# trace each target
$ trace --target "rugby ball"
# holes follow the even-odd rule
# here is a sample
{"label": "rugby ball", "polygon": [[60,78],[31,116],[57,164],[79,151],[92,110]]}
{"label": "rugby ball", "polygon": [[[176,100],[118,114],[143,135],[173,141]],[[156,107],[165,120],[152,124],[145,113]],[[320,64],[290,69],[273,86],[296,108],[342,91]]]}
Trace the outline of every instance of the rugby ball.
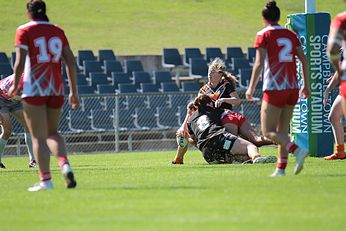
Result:
{"label": "rugby ball", "polygon": [[177,136],[176,139],[178,146],[182,147],[182,148],[186,147],[186,146],[188,143],[187,139],[181,136]]}

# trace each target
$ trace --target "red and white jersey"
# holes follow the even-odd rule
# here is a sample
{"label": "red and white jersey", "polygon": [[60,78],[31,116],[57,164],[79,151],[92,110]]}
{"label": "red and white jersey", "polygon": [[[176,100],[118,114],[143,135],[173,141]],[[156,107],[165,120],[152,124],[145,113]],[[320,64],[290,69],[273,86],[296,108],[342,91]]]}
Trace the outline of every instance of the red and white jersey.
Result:
{"label": "red and white jersey", "polygon": [[21,78],[18,85],[18,89],[17,95],[10,97],[8,94],[8,92],[9,88],[13,85],[14,79],[14,74],[11,75],[1,80],[0,81],[0,89],[1,91],[0,96],[5,99],[7,100],[16,101],[20,101],[21,98],[18,95],[20,95],[22,91],[23,81],[23,75],[22,73]]}
{"label": "red and white jersey", "polygon": [[24,73],[24,81],[22,97],[37,96],[64,95],[64,85],[61,68],[61,57],[63,48],[69,44],[63,30],[47,21],[31,21],[17,28],[16,33],[15,46],[27,50],[28,54],[26,58]]}
{"label": "red and white jersey", "polygon": [[[345,54],[346,56],[346,12],[345,12],[338,14],[334,19],[331,25],[331,27],[338,30],[343,36],[342,46],[343,52],[343,57],[346,57]],[[342,60],[341,69],[344,70],[343,76],[341,78],[342,81],[346,81],[346,72],[345,74],[346,66],[346,60],[345,58]]]}
{"label": "red and white jersey", "polygon": [[296,66],[296,48],[301,45],[301,44],[295,33],[291,31],[276,24],[277,25],[270,25],[266,27],[257,33],[254,48],[262,48],[266,50],[265,65],[264,69],[263,84],[263,91],[268,90],[278,90],[295,89],[299,89]]}

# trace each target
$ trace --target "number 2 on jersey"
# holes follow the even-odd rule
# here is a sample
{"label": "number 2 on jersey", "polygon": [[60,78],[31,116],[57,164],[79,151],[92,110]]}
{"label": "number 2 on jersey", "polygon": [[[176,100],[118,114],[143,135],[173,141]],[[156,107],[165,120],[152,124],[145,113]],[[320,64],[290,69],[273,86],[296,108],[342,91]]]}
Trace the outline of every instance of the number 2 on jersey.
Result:
{"label": "number 2 on jersey", "polygon": [[[48,43],[48,45],[45,37],[40,37],[34,40],[35,47],[39,47],[39,55],[37,55],[37,59],[38,63],[46,63],[51,61],[55,63],[59,61],[61,56],[62,50],[62,42],[60,38],[58,37],[53,37],[49,39]],[[47,48],[47,44],[48,46],[48,51]],[[53,57],[50,56],[53,55]]]}
{"label": "number 2 on jersey", "polygon": [[282,62],[291,62],[293,61],[292,48],[292,44],[291,40],[290,40],[286,38],[281,38],[277,39],[277,45],[281,48],[279,54],[279,61]]}

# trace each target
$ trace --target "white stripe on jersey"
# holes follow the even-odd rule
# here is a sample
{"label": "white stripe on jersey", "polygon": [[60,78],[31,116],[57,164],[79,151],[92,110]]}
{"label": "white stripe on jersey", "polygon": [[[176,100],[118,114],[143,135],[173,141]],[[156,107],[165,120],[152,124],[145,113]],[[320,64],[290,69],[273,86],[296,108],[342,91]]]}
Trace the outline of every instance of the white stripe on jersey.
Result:
{"label": "white stripe on jersey", "polygon": [[31,21],[18,27],[17,29],[22,29],[29,26],[41,24],[53,24],[47,21]]}
{"label": "white stripe on jersey", "polygon": [[278,25],[274,25],[276,26],[268,26],[264,28],[258,32],[257,31],[257,35],[262,35],[267,31],[271,30],[280,29],[280,30],[283,29],[287,29],[283,27]]}

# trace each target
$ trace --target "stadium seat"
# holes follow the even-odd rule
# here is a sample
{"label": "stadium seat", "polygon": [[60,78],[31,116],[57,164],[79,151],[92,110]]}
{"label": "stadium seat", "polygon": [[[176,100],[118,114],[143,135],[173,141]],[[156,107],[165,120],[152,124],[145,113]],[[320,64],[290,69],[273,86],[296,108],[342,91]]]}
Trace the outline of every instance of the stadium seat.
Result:
{"label": "stadium seat", "polygon": [[86,76],[83,74],[79,74],[81,73],[77,74],[77,85],[88,85],[88,82]]}
{"label": "stadium seat", "polygon": [[169,100],[169,95],[165,94],[154,94],[152,95],[148,95],[147,97],[147,101],[146,101],[149,108],[155,109],[155,108],[160,106],[161,107],[169,107],[170,103]]}
{"label": "stadium seat", "polygon": [[76,110],[70,110],[68,111],[68,115],[66,118],[68,122],[69,129],[74,132],[80,133],[83,132],[92,131],[90,119],[90,111],[85,111],[78,109]]}
{"label": "stadium seat", "polygon": [[182,82],[182,91],[185,92],[195,92],[197,94],[199,92],[200,86],[197,82]]}
{"label": "stadium seat", "polygon": [[119,130],[120,131],[124,131],[139,130],[135,127],[134,120],[134,111],[131,111],[127,109],[122,109],[121,107],[118,111],[114,109],[113,110],[113,115],[112,117],[114,122],[114,126],[115,130],[117,127]]}
{"label": "stadium seat", "polygon": [[183,64],[181,56],[177,48],[164,48],[163,51],[162,62],[162,66],[166,68],[173,68],[177,66],[182,66]]}
{"label": "stadium seat", "polygon": [[204,59],[204,57],[201,52],[199,48],[185,48],[184,59],[184,64],[185,66],[189,66],[190,64],[190,60],[191,58],[195,58]]}
{"label": "stadium seat", "polygon": [[233,62],[232,58],[245,58],[245,56],[241,48],[242,47],[227,47],[226,62],[229,64],[233,64]]}
{"label": "stadium seat", "polygon": [[125,60],[125,72],[131,76],[134,71],[144,71],[143,66],[140,60]]}
{"label": "stadium seat", "polygon": [[118,87],[119,93],[135,93],[139,92],[137,90],[137,86],[133,84],[121,83],[117,85],[119,86]]}
{"label": "stadium seat", "polygon": [[136,128],[142,130],[148,130],[159,129],[159,127],[157,125],[157,119],[156,110],[154,110],[151,108],[136,107],[134,117],[134,123]]}
{"label": "stadium seat", "polygon": [[102,49],[98,50],[98,61],[101,61],[99,62],[104,63],[105,60],[114,60],[114,61],[116,60],[116,56],[114,54],[113,50],[109,49]]}
{"label": "stadium seat", "polygon": [[112,85],[116,85],[115,86],[122,83],[128,83],[126,84],[132,83],[132,80],[131,80],[129,75],[126,73],[114,72],[113,71],[111,75]]}
{"label": "stadium seat", "polygon": [[83,67],[84,65],[84,61],[95,61],[97,60],[92,50],[78,50],[77,57],[77,62],[80,67]]}
{"label": "stadium seat", "polygon": [[150,93],[159,92],[159,88],[156,84],[150,83],[140,83],[140,92],[145,93]]}
{"label": "stadium seat", "polygon": [[158,127],[163,128],[178,128],[179,126],[178,115],[176,106],[175,108],[166,107],[162,106],[164,107],[157,107],[158,126]]}
{"label": "stadium seat", "polygon": [[0,63],[6,63],[10,64],[9,58],[7,56],[5,52],[0,52]]}
{"label": "stadium seat", "polygon": [[139,88],[141,83],[152,83],[151,78],[148,72],[140,71],[134,71],[133,74],[133,82],[137,87],[138,88]]}
{"label": "stadium seat", "polygon": [[96,92],[99,94],[114,94],[117,89],[117,85],[101,84],[97,84],[97,88]]}
{"label": "stadium seat", "polygon": [[200,78],[204,78],[208,76],[208,66],[206,60],[202,58],[191,58],[190,61],[189,74],[191,77]]}
{"label": "stadium seat", "polygon": [[83,85],[79,85],[77,87],[78,89],[78,93],[81,95],[86,94],[84,95],[95,94],[95,88],[93,86]]}
{"label": "stadium seat", "polygon": [[253,64],[255,60],[256,54],[256,48],[252,47],[248,47],[247,50],[247,59],[248,59],[250,64]]}
{"label": "stadium seat", "polygon": [[89,76],[89,73],[92,72],[96,72],[103,73],[104,71],[102,67],[102,63],[101,63],[98,61],[84,61],[84,72],[85,76]]}
{"label": "stadium seat", "polygon": [[67,133],[72,131],[69,128],[68,124],[65,119],[66,117],[67,119],[70,108],[68,102],[69,101],[65,99],[64,102],[60,117],[60,118],[64,118],[62,119],[61,119],[59,124],[58,131],[62,133]]}
{"label": "stadium seat", "polygon": [[252,69],[250,68],[241,68],[239,71],[239,86],[242,88],[247,89],[248,87],[252,72]]}
{"label": "stadium seat", "polygon": [[206,61],[209,62],[216,58],[219,58],[223,60],[224,58],[224,56],[220,48],[212,47],[207,47],[205,51]]}
{"label": "stadium seat", "polygon": [[96,86],[99,84],[109,84],[109,82],[106,74],[102,73],[94,72],[90,72],[89,75],[90,79],[89,77],[89,83],[90,83],[89,85],[93,86],[96,90]]}
{"label": "stadium seat", "polygon": [[186,106],[186,105],[184,106],[178,106],[178,110],[177,114],[178,118],[178,123],[180,127],[183,123],[185,119],[187,113]]}
{"label": "stadium seat", "polygon": [[118,72],[122,73],[123,72],[123,68],[120,62],[115,60],[105,60],[104,63],[104,72],[108,75],[106,76],[111,76],[112,74],[112,72]]}
{"label": "stadium seat", "polygon": [[85,96],[80,98],[80,109],[85,111],[89,111],[93,109],[96,110],[104,110],[106,109],[104,103],[103,99],[99,97],[89,97]]}
{"label": "stadium seat", "polygon": [[252,125],[253,126],[257,126],[261,124],[260,117],[261,116],[257,116],[260,114],[260,104],[254,103],[249,103],[249,102],[241,105],[243,113],[243,114]]}
{"label": "stadium seat", "polygon": [[10,63],[0,63],[0,75],[3,75],[3,77],[9,76],[9,75],[13,74],[13,70],[12,67]]}
{"label": "stadium seat", "polygon": [[186,108],[187,104],[192,101],[196,96],[196,94],[170,94],[168,104],[169,102],[169,107],[171,107],[175,108],[181,106],[185,108]]}
{"label": "stadium seat", "polygon": [[98,110],[92,109],[91,111],[90,109],[91,128],[96,131],[113,131],[114,129],[114,123],[113,110]]}
{"label": "stadium seat", "polygon": [[162,82],[173,82],[171,74],[171,72],[167,71],[154,71],[153,74],[154,79],[154,83],[159,86],[160,86]]}
{"label": "stadium seat", "polygon": [[161,85],[161,91],[164,92],[178,92],[180,91],[178,86],[177,86],[175,82],[162,82]]}
{"label": "stadium seat", "polygon": [[244,69],[244,68],[248,69],[252,68],[251,67],[248,60],[246,59],[248,58],[232,58],[232,68],[233,70],[232,74],[237,75],[239,74],[239,69]]}
{"label": "stadium seat", "polygon": [[11,55],[11,66],[14,67],[14,65],[16,58],[16,52],[12,52]]}

